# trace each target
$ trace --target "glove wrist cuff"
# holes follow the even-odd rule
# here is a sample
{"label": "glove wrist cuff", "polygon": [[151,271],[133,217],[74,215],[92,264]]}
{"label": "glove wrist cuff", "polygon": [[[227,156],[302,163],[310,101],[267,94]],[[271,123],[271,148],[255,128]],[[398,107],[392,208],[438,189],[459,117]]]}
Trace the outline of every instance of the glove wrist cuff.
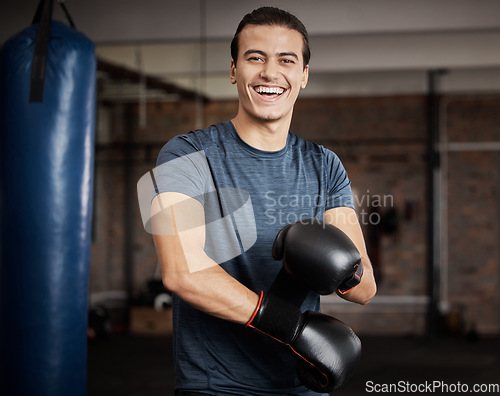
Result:
{"label": "glove wrist cuff", "polygon": [[339,286],[337,290],[338,293],[343,295],[347,293],[356,287],[361,281],[361,279],[363,275],[363,268],[362,263],[359,263],[355,268],[355,269],[354,273]]}
{"label": "glove wrist cuff", "polygon": [[261,291],[261,298],[256,310],[249,321],[246,326],[257,330],[285,344],[289,344],[295,337],[302,324],[302,313],[298,307],[289,303],[277,296],[271,293],[263,294]]}
{"label": "glove wrist cuff", "polygon": [[251,327],[251,323],[252,323],[255,317],[259,311],[262,303],[264,293],[263,292],[262,290],[261,292],[260,290],[258,303],[252,315],[248,321],[245,325],[245,327]]}

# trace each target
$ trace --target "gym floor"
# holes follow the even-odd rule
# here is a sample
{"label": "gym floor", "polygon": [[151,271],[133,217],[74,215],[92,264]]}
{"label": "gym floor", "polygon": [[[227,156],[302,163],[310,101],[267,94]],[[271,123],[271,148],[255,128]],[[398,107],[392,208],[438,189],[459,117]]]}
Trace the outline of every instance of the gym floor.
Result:
{"label": "gym floor", "polygon": [[[482,338],[466,339],[462,337],[450,338],[443,338],[433,341],[424,338],[402,337],[361,337],[363,348],[362,360],[353,378],[340,389],[335,392],[335,396],[365,395],[372,393],[386,393],[389,386],[398,388],[390,394],[405,393],[430,393],[434,395],[441,395],[454,393],[471,394],[473,385],[482,385],[481,394],[500,394],[500,387],[500,338]],[[173,396],[173,368],[171,338],[165,337],[141,337],[125,335],[114,335],[105,340],[92,341],[89,345],[88,362],[88,396]],[[491,384],[497,387],[486,388]],[[467,385],[470,392],[465,392]]]}

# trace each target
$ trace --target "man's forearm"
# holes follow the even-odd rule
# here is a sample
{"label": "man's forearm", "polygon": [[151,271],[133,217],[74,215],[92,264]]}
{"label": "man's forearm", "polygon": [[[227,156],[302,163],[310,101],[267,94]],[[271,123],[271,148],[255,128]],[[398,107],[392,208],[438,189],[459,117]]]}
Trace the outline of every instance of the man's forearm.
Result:
{"label": "man's forearm", "polygon": [[[179,240],[176,240],[176,236],[154,236],[155,243],[162,270],[163,283],[167,289],[194,307],[208,314],[227,320],[243,324],[247,323],[254,311],[258,303],[258,295],[236,280],[203,252],[197,252],[193,250],[184,252]],[[192,271],[191,268],[204,268],[204,269]],[[176,248],[172,248],[172,244],[178,244]]]}

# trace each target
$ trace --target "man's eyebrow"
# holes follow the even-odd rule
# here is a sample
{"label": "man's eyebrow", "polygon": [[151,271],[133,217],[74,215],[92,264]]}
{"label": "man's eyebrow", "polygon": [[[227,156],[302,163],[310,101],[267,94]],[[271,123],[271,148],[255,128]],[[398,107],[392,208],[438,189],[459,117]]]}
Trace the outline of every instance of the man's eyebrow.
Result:
{"label": "man's eyebrow", "polygon": [[263,51],[255,49],[249,49],[242,55],[245,56],[252,54],[259,54],[263,56],[267,56],[267,54]]}
{"label": "man's eyebrow", "polygon": [[[267,54],[263,51],[255,49],[249,49],[242,55],[245,56],[252,54],[258,54],[263,56],[267,56]],[[299,60],[299,58],[297,54],[293,52],[281,52],[277,54],[278,57],[289,56],[291,56]]]}
{"label": "man's eyebrow", "polygon": [[298,61],[299,59],[299,58],[297,54],[293,52],[282,52],[277,54],[279,55],[277,56],[282,57],[287,56],[291,56],[297,59]]}

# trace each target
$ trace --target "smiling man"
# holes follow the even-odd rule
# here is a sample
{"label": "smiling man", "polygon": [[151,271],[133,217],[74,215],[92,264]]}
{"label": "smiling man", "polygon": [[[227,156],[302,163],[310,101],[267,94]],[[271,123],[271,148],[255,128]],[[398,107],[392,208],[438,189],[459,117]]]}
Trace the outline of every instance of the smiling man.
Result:
{"label": "smiling man", "polygon": [[155,194],[151,207],[152,232],[161,268],[164,285],[173,295],[175,379],[177,395],[306,395],[329,392],[337,387],[350,375],[359,356],[359,340],[347,326],[320,312],[320,294],[336,293],[342,298],[360,304],[368,303],[376,291],[372,270],[354,208],[349,179],[338,157],[330,150],[297,137],[289,131],[295,102],[308,81],[310,52],[307,32],[303,24],[293,15],[277,8],[262,7],[245,16],[239,24],[231,45],[230,81],[237,86],[239,106],[237,115],[231,120],[173,138],[161,150],[155,170]]}
{"label": "smiling man", "polygon": [[[257,138],[255,132],[263,139],[262,144],[271,144],[270,149],[279,149],[284,146],[292,116],[294,105],[301,89],[306,88],[309,70],[308,62],[309,52],[304,56],[302,52],[304,45],[302,34],[298,31],[282,26],[248,25],[237,34],[238,39],[233,46],[231,68],[231,82],[237,85],[239,100],[239,113],[232,122],[243,139],[252,140],[251,145]],[[270,138],[271,142],[263,143]]]}

